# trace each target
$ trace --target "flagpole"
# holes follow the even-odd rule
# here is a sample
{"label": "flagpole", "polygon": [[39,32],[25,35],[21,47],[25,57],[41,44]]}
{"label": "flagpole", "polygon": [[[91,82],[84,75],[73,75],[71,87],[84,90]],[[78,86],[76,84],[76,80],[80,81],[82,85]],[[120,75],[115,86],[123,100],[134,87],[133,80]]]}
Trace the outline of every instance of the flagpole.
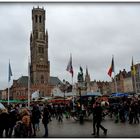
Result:
{"label": "flagpole", "polygon": [[117,89],[117,85],[116,78],[115,74],[116,75],[114,71],[114,80],[116,93],[118,92]]}
{"label": "flagpole", "polygon": [[28,59],[28,108],[30,108],[30,61]]}
{"label": "flagpole", "polygon": [[9,84],[9,80],[8,83],[8,106],[9,104],[9,91],[10,93]]}
{"label": "flagpole", "polygon": [[135,92],[137,93],[136,81],[136,76],[134,74],[134,82]]}
{"label": "flagpole", "polygon": [[8,106],[9,104],[9,91],[10,93],[9,88],[9,82],[10,78],[9,77],[10,77],[9,70],[10,58],[9,60],[8,69]]}
{"label": "flagpole", "polygon": [[72,86],[73,84],[73,75],[72,77]]}
{"label": "flagpole", "polygon": [[[116,77],[115,68],[115,64],[114,67],[114,80],[116,93],[119,92],[117,90],[117,86]],[[114,61],[114,55],[112,56],[113,58]]]}
{"label": "flagpole", "polygon": [[8,106],[9,104],[9,100],[10,90],[9,86],[10,88],[10,82],[12,74],[12,72],[10,64],[10,58],[9,60],[8,73]]}
{"label": "flagpole", "polygon": [[[134,64],[133,65],[132,67],[134,67],[133,69],[134,77],[134,82],[135,92],[137,93],[136,80],[136,70]],[[132,58],[133,60],[133,57]]]}
{"label": "flagpole", "polygon": [[131,73],[133,77],[134,81],[134,85],[133,89],[135,93],[137,93],[136,80],[136,71],[135,67],[133,63],[133,55],[132,58],[132,67],[131,65],[132,69],[131,67]]}

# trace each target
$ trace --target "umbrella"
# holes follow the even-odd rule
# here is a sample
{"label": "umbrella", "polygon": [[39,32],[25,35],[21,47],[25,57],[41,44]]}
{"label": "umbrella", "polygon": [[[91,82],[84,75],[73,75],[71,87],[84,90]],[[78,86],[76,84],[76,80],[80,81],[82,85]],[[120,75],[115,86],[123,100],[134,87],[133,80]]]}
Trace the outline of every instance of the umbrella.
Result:
{"label": "umbrella", "polygon": [[1,103],[0,104],[0,109],[5,109],[4,105]]}

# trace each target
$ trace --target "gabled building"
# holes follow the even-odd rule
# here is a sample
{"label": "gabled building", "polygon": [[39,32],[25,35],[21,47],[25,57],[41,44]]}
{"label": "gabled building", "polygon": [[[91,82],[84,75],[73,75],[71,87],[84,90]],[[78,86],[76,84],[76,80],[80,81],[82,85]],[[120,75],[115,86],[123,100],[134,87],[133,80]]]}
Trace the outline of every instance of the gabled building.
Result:
{"label": "gabled building", "polygon": [[122,72],[121,69],[117,75],[116,76],[116,86],[115,88],[115,81],[113,78],[112,81],[112,89],[111,89],[113,94],[113,92],[116,92],[116,88],[117,87],[117,91],[120,92],[125,92],[130,93],[134,92],[133,87],[133,83],[131,73],[130,71],[128,72],[127,73],[125,69],[124,68]]}
{"label": "gabled building", "polygon": [[[10,99],[14,99],[27,100],[28,98],[28,76],[23,76],[18,79],[16,80],[13,80],[13,84],[10,88]],[[58,77],[50,77],[49,80],[50,89],[46,89],[51,93],[52,89],[57,85],[62,83],[59,79]],[[42,90],[39,89],[44,88],[48,88],[46,87],[41,86],[43,87],[41,87],[37,85],[33,85],[33,87],[32,85],[30,89],[31,94],[36,91],[39,90],[40,94],[40,97],[43,97],[48,95],[45,95],[43,91],[44,91],[44,89]],[[8,89],[6,89],[2,91],[2,99],[7,99],[8,91]],[[49,93],[48,96],[49,96],[51,96]]]}

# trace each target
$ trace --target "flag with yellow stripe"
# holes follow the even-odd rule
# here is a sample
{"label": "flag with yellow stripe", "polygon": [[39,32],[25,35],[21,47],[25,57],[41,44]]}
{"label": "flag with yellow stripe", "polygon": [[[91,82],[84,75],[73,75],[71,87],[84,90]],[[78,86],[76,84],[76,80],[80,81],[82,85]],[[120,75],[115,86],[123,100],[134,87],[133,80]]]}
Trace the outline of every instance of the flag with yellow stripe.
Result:
{"label": "flag with yellow stripe", "polygon": [[136,71],[133,61],[133,56],[132,58],[132,62],[131,71],[131,75],[135,76],[136,75]]}

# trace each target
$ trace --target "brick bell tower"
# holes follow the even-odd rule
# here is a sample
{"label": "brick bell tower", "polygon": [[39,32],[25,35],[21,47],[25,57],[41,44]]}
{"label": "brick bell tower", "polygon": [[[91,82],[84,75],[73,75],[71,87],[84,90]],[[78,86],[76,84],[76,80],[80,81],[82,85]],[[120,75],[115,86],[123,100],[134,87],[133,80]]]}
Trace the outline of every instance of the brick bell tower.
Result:
{"label": "brick bell tower", "polygon": [[48,81],[50,77],[50,63],[48,59],[48,33],[49,32],[45,31],[45,12],[44,8],[39,8],[39,7],[37,8],[33,8],[32,11],[32,32],[30,38],[30,42],[31,60],[30,74],[31,78],[31,84],[46,84],[44,85],[48,84]]}

